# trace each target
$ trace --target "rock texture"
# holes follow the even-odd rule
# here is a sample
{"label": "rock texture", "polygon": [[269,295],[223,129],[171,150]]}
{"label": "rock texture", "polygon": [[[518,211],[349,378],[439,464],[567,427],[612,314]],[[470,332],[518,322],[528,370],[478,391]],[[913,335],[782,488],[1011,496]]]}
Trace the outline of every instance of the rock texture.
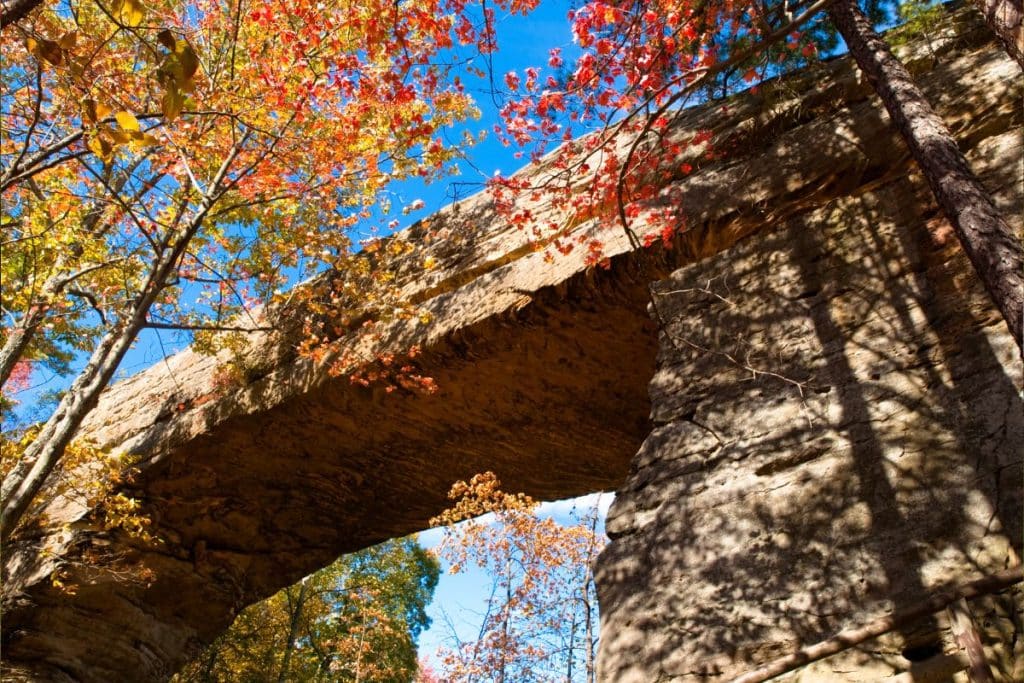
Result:
{"label": "rock texture", "polygon": [[[807,398],[794,409],[793,383],[716,364],[716,353],[669,358],[663,350],[653,404],[658,429],[645,443],[611,524],[619,538],[601,566],[607,640],[602,657],[606,680],[623,679],[634,670],[620,669],[647,599],[668,595],[647,582],[670,574],[630,574],[629,555],[648,568],[655,549],[715,574],[714,544],[697,545],[682,531],[694,518],[664,521],[679,497],[717,489],[726,499],[765,466],[785,477],[834,472],[834,500],[812,499],[824,520],[833,508],[845,511],[830,545],[815,541],[812,552],[846,554],[873,587],[890,578],[861,547],[886,544],[888,519],[847,501],[878,472],[910,463],[935,480],[936,510],[949,510],[949,526],[977,522],[978,553],[930,539],[936,525],[915,526],[910,548],[942,556],[927,566],[942,574],[963,558],[986,562],[999,555],[1005,504],[991,496],[994,454],[960,463],[970,444],[1014,439],[1012,382],[996,368],[1011,362],[997,320],[978,293],[868,88],[844,60],[733,99],[726,114],[717,106],[689,111],[676,135],[713,128],[720,148],[737,150],[667,187],[682,196],[690,229],[667,253],[633,253],[617,226],[589,223],[579,229],[600,233],[612,260],[609,271],[587,269],[578,253],[547,262],[522,233],[497,221],[485,195],[454,205],[410,232],[418,246],[401,276],[406,295],[433,313],[431,324],[395,320],[374,340],[351,340],[363,352],[423,347],[418,364],[441,388],[431,397],[359,387],[296,355],[286,337],[253,334],[248,385],[229,392],[216,386],[218,359],[185,352],[108,390],[82,436],[139,457],[141,474],[130,493],[143,501],[161,544],[145,546],[103,530],[77,500],[59,499],[46,510],[48,524],[4,548],[3,665],[11,680],[145,681],[166,679],[184,660],[228,625],[237,611],[347,552],[421,529],[443,506],[451,482],[489,468],[509,487],[547,499],[619,486],[650,426],[646,386],[655,370],[658,328],[646,313],[650,281],[762,232],[712,263],[752,295],[793,290],[799,316],[766,303],[716,309],[723,339],[745,338],[758,349],[755,366],[802,383]],[[1005,201],[1019,208],[1019,196],[1007,191],[1007,160],[1020,157],[1014,72],[983,35],[973,32],[947,42],[942,63],[918,62],[943,113]],[[696,343],[711,344],[717,327],[695,301],[665,293],[706,285],[687,277],[659,290],[672,320],[693,313],[684,334]],[[718,449],[699,428],[681,446],[651,447],[697,419],[729,442]],[[758,612],[757,595],[770,587],[748,582],[730,585],[737,611]],[[843,456],[863,440],[886,457],[866,460],[855,478],[839,479],[862,460]],[[912,247],[909,227],[928,222],[943,248]],[[679,547],[655,546],[643,530],[661,518]],[[751,622],[734,642],[787,642]],[[907,302],[871,316],[891,287],[908,287]],[[60,568],[78,588],[74,596],[54,590],[49,577]],[[961,401],[963,397],[1010,397],[1000,412]],[[841,305],[818,331],[806,310],[825,312],[833,294]],[[856,399],[866,368],[877,366],[878,390]],[[975,339],[985,340],[992,363],[976,360]],[[709,463],[700,483],[684,474],[706,459]],[[774,250],[788,257],[767,270],[760,261]],[[132,579],[143,566],[156,573],[152,585]],[[788,574],[777,565],[765,566],[755,579]],[[934,462],[915,455],[925,442],[938,453]],[[731,440],[742,434],[751,457],[741,457]],[[428,274],[415,266],[428,256],[440,265]],[[702,666],[712,651],[686,645]],[[702,645],[732,652],[709,632]],[[916,556],[894,555],[890,564],[905,560],[912,574]],[[653,651],[638,648],[638,661],[650,665]],[[683,381],[693,392],[657,387]],[[906,437],[907,460],[892,454]],[[928,306],[910,300],[934,290]],[[851,289],[836,290],[833,279],[850,280]],[[804,600],[815,596],[810,569]],[[693,585],[714,598],[712,583]],[[703,538],[719,535],[710,521]],[[1014,499],[1008,482],[999,495]]]}
{"label": "rock texture", "polygon": [[[762,234],[706,261],[681,268],[656,286],[652,313],[660,325],[658,369],[650,385],[653,425],[610,512],[606,527],[613,541],[597,563],[601,615],[600,680],[628,683],[729,680],[761,664],[896,609],[920,603],[936,588],[968,581],[1021,563],[1024,420],[1020,353],[974,276],[947,223],[937,215],[923,182],[909,169],[893,167],[835,199],[772,224]],[[923,80],[951,112],[983,90],[1003,101],[959,126],[966,152],[1019,230],[1024,196],[1021,185],[1020,71],[1002,55],[980,50],[946,61]],[[943,614],[796,672],[793,681],[961,680],[967,663],[950,637],[948,619]],[[1024,681],[1024,591],[1016,590],[972,605],[997,680]],[[1015,116],[1009,129],[985,124],[1005,115]],[[849,129],[855,138],[865,133],[860,119]]]}

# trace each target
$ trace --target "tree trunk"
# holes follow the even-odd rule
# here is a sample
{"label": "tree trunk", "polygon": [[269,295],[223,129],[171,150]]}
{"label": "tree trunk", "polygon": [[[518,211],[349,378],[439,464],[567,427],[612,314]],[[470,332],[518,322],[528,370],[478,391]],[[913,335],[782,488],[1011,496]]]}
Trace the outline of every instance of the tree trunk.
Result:
{"label": "tree trunk", "polygon": [[794,653],[777,658],[754,670],[743,674],[733,679],[732,683],[762,683],[809,664],[856,647],[867,641],[906,625],[912,624],[945,608],[957,600],[970,600],[983,595],[999,592],[1021,582],[1024,577],[1021,565],[959,586],[950,586],[937,590],[920,603],[875,619],[861,626],[846,629],[831,637],[816,644],[804,647]]}
{"label": "tree trunk", "polygon": [[26,313],[19,326],[12,330],[0,351],[0,388],[6,384],[19,360],[21,360],[32,338],[32,333],[43,317],[45,311],[38,305],[32,305]]}
{"label": "tree trunk", "polygon": [[584,588],[586,598],[584,607],[585,611],[585,663],[586,683],[594,683],[595,665],[595,641],[593,635],[593,611],[592,602],[590,596],[593,583],[592,574],[588,571],[586,584]]}
{"label": "tree trunk", "polygon": [[137,308],[128,313],[127,320],[119,321],[104,337],[85,368],[65,394],[57,408],[34,441],[29,446],[15,468],[4,478],[0,498],[2,505],[0,512],[0,542],[7,541],[52,470],[56,466],[85,416],[92,410],[142,326],[145,313]]}
{"label": "tree trunk", "polygon": [[[69,246],[58,258],[53,268],[53,272],[45,281],[36,298],[36,302],[30,305],[22,318],[11,332],[0,351],[0,387],[6,384],[15,366],[24,356],[39,326],[44,320],[52,301],[63,293],[66,287],[80,275],[96,268],[91,266],[75,273],[70,265],[80,259],[85,249],[80,243]],[[82,240],[94,240],[103,238],[112,226],[111,222],[103,220],[106,207],[101,203],[91,209],[82,222]],[[111,183],[111,191],[117,193],[121,191],[129,178],[129,173],[123,173]],[[150,181],[153,186],[160,176],[158,176]]]}
{"label": "tree trunk", "polygon": [[308,576],[301,581],[298,595],[293,604],[291,600],[291,591],[290,587],[286,592],[291,610],[289,630],[282,659],[281,667],[278,678],[278,683],[283,683],[288,680],[287,675],[291,656],[298,634],[298,629],[306,597]]}
{"label": "tree trunk", "polygon": [[867,77],[884,103],[894,124],[903,137],[940,206],[951,223],[965,252],[987,291],[1004,318],[1017,345],[1021,350],[1024,309],[1024,270],[1020,243],[984,188],[971,170],[946,126],[933,110],[903,65],[893,54],[854,0],[836,0],[827,11],[861,70]]}
{"label": "tree trunk", "polygon": [[969,607],[965,599],[961,598],[948,605],[947,610],[950,619],[951,629],[957,643],[967,655],[969,663],[968,674],[969,683],[995,683],[992,672],[986,661],[982,642],[974,624]]}
{"label": "tree trunk", "polygon": [[209,657],[207,658],[201,678],[202,683],[211,683],[217,680],[213,675],[219,652],[216,640],[209,648]]}
{"label": "tree trunk", "polygon": [[1024,30],[1022,30],[1022,16],[1024,16],[1021,0],[975,0],[975,4],[985,19],[991,30],[1003,44],[1006,51],[1024,70]]}
{"label": "tree trunk", "polygon": [[571,610],[571,620],[569,628],[568,656],[567,663],[566,681],[570,683],[573,679],[573,666],[575,655],[576,617],[576,611],[574,605]]}
{"label": "tree trunk", "polygon": [[146,322],[149,309],[164,286],[177,261],[202,221],[201,213],[176,247],[160,257],[137,299],[103,337],[86,366],[72,384],[34,441],[30,444],[14,469],[4,478],[0,492],[0,542],[6,542],[48,477],[63,455],[85,417],[95,406],[102,392],[109,384],[122,360]]}
{"label": "tree trunk", "polygon": [[166,285],[192,240],[198,232],[211,206],[223,192],[221,183],[249,136],[247,132],[228,154],[211,183],[192,219],[176,233],[169,235],[138,295],[100,341],[89,362],[72,384],[36,438],[28,447],[17,465],[4,477],[0,491],[0,543],[6,542],[57,465],[85,417],[95,406],[139,332],[145,327],[149,309]]}
{"label": "tree trunk", "polygon": [[506,587],[505,604],[503,609],[502,638],[502,642],[500,666],[496,679],[497,683],[506,683],[506,659],[510,635],[511,604],[512,592],[511,586],[512,576],[512,565],[511,555],[507,555],[506,560],[505,573]]}

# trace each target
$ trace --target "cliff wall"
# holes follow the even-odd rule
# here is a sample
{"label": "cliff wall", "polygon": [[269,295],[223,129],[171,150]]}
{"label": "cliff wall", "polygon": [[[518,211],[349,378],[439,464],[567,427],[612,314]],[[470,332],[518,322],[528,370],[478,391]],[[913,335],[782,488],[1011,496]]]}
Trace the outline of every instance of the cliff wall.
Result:
{"label": "cliff wall", "polygon": [[[550,261],[529,246],[529,235],[498,221],[485,194],[454,205],[409,231],[416,246],[399,277],[407,295],[433,314],[430,324],[394,319],[373,339],[352,337],[352,350],[368,355],[420,345],[419,371],[435,379],[440,391],[430,396],[359,386],[296,354],[287,337],[252,333],[247,384],[227,391],[216,382],[219,359],[186,351],[108,390],[81,436],[139,458],[140,476],[127,492],[142,501],[160,543],[146,545],[105,529],[82,501],[65,496],[48,505],[45,522],[3,549],[3,665],[10,680],[160,681],[227,626],[238,611],[345,553],[422,529],[443,506],[452,481],[493,469],[508,488],[551,499],[624,486],[609,525],[616,539],[601,565],[605,680],[671,674],[718,662],[751,660],[801,637],[823,633],[844,616],[770,625],[788,609],[816,609],[818,592],[866,591],[866,599],[836,600],[835,615],[884,609],[902,585],[922,590],[966,561],[985,571],[1010,555],[1016,462],[1007,449],[1020,436],[1019,367],[993,309],[980,292],[869,88],[844,59],[806,73],[686,114],[675,133],[682,139],[709,128],[727,153],[665,187],[685,203],[688,229],[668,251],[632,252],[617,225],[592,222],[579,227],[602,237],[612,264],[608,270],[587,268],[580,252]],[[911,60],[928,91],[1010,214],[1021,212],[1019,73],[974,25],[952,21],[937,54]],[[649,282],[718,253],[658,286],[659,318],[648,316]],[[780,483],[795,480],[773,497],[756,498],[763,482]],[[51,585],[58,568],[77,589],[73,596]],[[703,608],[680,597],[707,599],[708,622],[685,620]],[[799,499],[814,512],[807,520],[786,511]],[[668,635],[678,624],[697,631],[685,642]],[[759,604],[761,594],[795,605],[784,609]],[[729,551],[764,563],[728,565]],[[132,580],[141,566],[154,572],[153,582]],[[770,590],[773,575],[795,592]],[[928,518],[926,500],[949,518]],[[429,256],[439,265],[427,274],[418,266]],[[883,512],[872,497],[900,502]],[[787,557],[773,547],[807,547]],[[802,489],[807,478],[832,486]]]}

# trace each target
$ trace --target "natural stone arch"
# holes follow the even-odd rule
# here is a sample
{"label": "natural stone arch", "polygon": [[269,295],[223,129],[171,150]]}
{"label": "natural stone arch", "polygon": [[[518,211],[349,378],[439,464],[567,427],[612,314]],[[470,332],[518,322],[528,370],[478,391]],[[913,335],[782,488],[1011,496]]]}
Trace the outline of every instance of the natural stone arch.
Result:
{"label": "natural stone arch", "polygon": [[[409,262],[433,255],[440,265],[432,274],[405,282],[407,294],[433,312],[432,324],[394,323],[379,343],[385,350],[422,345],[421,370],[436,379],[441,391],[431,398],[356,387],[292,356],[285,341],[256,334],[249,354],[256,369],[247,386],[225,396],[213,387],[217,361],[187,351],[109,390],[83,430],[86,436],[143,457],[136,489],[165,543],[143,548],[93,528],[84,509],[59,502],[49,511],[55,531],[5,548],[4,663],[41,680],[158,680],[169,676],[188,654],[215,636],[240,609],[348,551],[420,529],[441,507],[450,481],[487,469],[496,471],[507,487],[549,499],[619,486],[650,427],[647,384],[655,370],[656,326],[646,312],[649,283],[681,265],[721,252],[758,231],[778,239],[788,221],[805,222],[821,208],[859,196],[908,173],[906,158],[866,87],[847,64],[838,60],[817,73],[736,98],[724,116],[718,106],[692,110],[678,132],[714,127],[723,138],[758,142],[674,184],[686,206],[690,230],[669,253],[653,257],[630,252],[625,238],[614,224],[584,226],[600,233],[611,258],[610,270],[587,268],[578,253],[549,262],[528,247],[526,235],[496,221],[484,196],[465,201],[411,231],[420,246]],[[979,48],[968,40],[929,80],[932,94],[941,93],[941,110],[983,167],[997,169],[1019,151],[1019,113],[1005,61],[993,47]],[[156,582],[148,588],[113,573],[74,564],[84,551],[99,547],[124,553],[128,562],[143,562],[156,572]],[[618,510],[653,479],[640,451]],[[65,561],[80,587],[75,597],[59,594],[49,583],[50,572]],[[908,223],[931,215],[930,204],[915,193]],[[614,552],[605,558],[603,596],[614,583]],[[898,205],[916,186],[890,182]],[[992,186],[1020,204],[1013,180]],[[432,242],[428,235],[440,226],[454,237]],[[621,604],[611,599],[608,614],[622,616]],[[663,479],[653,501],[671,488]],[[479,228],[462,234],[460,222]],[[605,633],[617,628],[609,615]]]}

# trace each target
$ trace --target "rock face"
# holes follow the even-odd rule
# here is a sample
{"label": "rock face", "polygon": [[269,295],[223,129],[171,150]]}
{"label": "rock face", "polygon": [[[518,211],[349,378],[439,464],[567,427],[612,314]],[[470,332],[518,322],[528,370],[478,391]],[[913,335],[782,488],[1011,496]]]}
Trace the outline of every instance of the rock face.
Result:
{"label": "rock face", "polygon": [[[653,426],[606,521],[612,542],[597,563],[601,615],[600,680],[624,682],[729,680],[765,662],[894,610],[922,602],[938,587],[962,583],[1021,563],[1024,426],[1020,353],[973,275],[948,225],[936,214],[923,183],[914,174],[892,169],[829,202],[777,222],[758,235],[710,259],[683,267],[655,286],[652,311],[660,326],[658,368],[650,385]],[[948,680],[966,666],[950,636],[948,619],[943,614],[801,670],[795,678],[808,681]],[[971,605],[998,680],[1024,680],[1024,593],[1017,591]],[[1006,132],[989,129],[964,144],[974,164],[1020,228],[1022,135],[1019,122]],[[969,53],[936,69],[925,82],[945,82],[944,99],[951,104],[1016,77],[1020,72],[988,51]],[[1019,110],[1019,92],[1005,104]],[[1000,116],[994,107],[979,119]],[[984,72],[980,82],[962,77]]]}
{"label": "rock face", "polygon": [[[611,269],[587,269],[579,252],[550,262],[528,245],[528,236],[497,221],[486,197],[471,198],[414,229],[404,293],[434,315],[431,324],[395,320],[375,340],[351,340],[359,353],[423,347],[417,363],[441,388],[431,397],[358,386],[295,354],[286,338],[253,334],[250,383],[230,392],[216,386],[218,359],[185,352],[108,390],[82,436],[141,458],[131,494],[142,501],[161,543],[145,546],[103,529],[79,502],[60,498],[47,509],[47,526],[22,536],[4,552],[3,664],[12,680],[140,681],[165,679],[244,608],[346,552],[422,529],[444,505],[452,481],[493,469],[507,487],[547,499],[624,486],[609,525],[616,538],[600,567],[603,619],[602,671],[605,680],[650,680],[762,657],[865,613],[881,611],[939,582],[1003,566],[1019,537],[1020,415],[1018,359],[864,82],[841,60],[728,103],[689,111],[676,135],[712,128],[727,155],[668,187],[684,201],[690,229],[669,252],[635,253],[616,225],[586,224],[605,241]],[[1010,213],[1019,213],[1020,116],[1015,68],[978,33],[947,43],[940,64],[918,63],[934,99]],[[649,283],[683,265],[721,253],[678,272],[656,289],[659,317],[648,316]],[[49,577],[59,568],[78,589],[73,596],[56,590]],[[414,267],[429,255],[440,265],[428,274]],[[151,585],[134,579],[143,565],[156,575]]]}

